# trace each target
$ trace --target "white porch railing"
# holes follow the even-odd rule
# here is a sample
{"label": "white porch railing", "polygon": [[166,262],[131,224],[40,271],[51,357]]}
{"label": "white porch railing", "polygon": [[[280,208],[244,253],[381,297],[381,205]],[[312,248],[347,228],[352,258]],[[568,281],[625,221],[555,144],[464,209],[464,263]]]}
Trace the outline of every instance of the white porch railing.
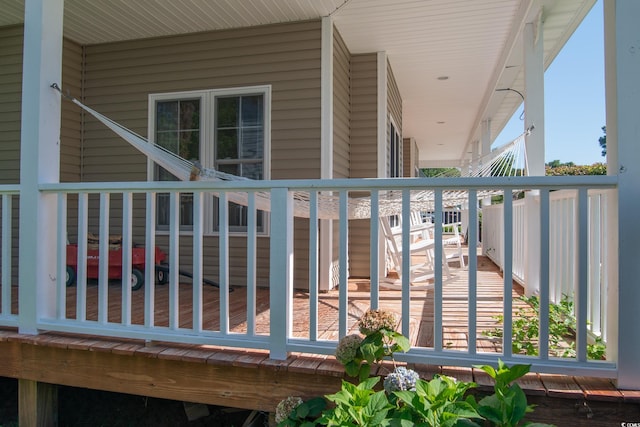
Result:
{"label": "white porch railing", "polygon": [[[591,313],[587,305],[589,285],[585,272],[590,267],[586,252],[580,250],[576,259],[578,277],[575,289],[577,326],[576,359],[554,359],[542,350],[537,358],[512,354],[512,277],[520,239],[514,233],[514,224],[520,224],[519,208],[512,203],[511,192],[518,189],[540,190],[541,206],[549,206],[552,190],[571,189],[579,195],[576,222],[578,241],[586,240],[590,215],[586,201],[587,192],[616,188],[616,177],[531,177],[515,178],[394,179],[204,182],[83,183],[41,185],[40,191],[58,196],[56,297],[47,311],[56,315],[37,317],[37,327],[46,330],[150,340],[210,344],[248,348],[269,349],[273,358],[283,358],[290,352],[330,354],[335,350],[336,340],[319,340],[318,264],[319,226],[317,194],[330,191],[340,196],[340,219],[335,221],[339,234],[339,287],[337,336],[344,336],[353,322],[348,316],[349,292],[347,284],[348,229],[347,200],[350,192],[370,194],[372,215],[377,218],[379,198],[388,190],[402,190],[403,251],[408,253],[410,220],[411,192],[429,188],[435,191],[435,218],[442,217],[444,195],[450,189],[468,193],[470,218],[477,216],[478,194],[484,190],[499,190],[506,194],[501,228],[491,224],[495,217],[484,212],[483,231],[501,241],[504,276],[503,295],[504,335],[501,353],[489,353],[478,350],[477,261],[475,256],[469,257],[467,333],[469,347],[465,350],[449,350],[443,346],[443,284],[442,265],[435,263],[433,322],[433,347],[413,347],[410,352],[398,355],[398,359],[419,363],[458,365],[495,362],[499,357],[508,363],[532,363],[534,370],[609,377],[616,377],[616,361],[588,361],[586,353],[588,323]],[[190,300],[191,326],[181,326],[178,296],[178,278],[180,243],[186,234],[180,232],[180,193],[193,193],[193,230],[188,232],[193,254],[192,270],[195,283],[201,283],[203,275],[204,206],[207,193],[216,192],[224,202],[227,192],[243,192],[249,195],[246,253],[246,332],[232,332],[229,323],[230,316],[229,295],[230,235],[226,227],[221,227],[218,238],[220,299],[217,313],[219,326],[214,330],[203,327],[203,299],[201,286],[194,286]],[[108,230],[114,217],[122,221],[122,283],[129,284],[132,276],[132,235],[144,236],[145,246],[150,249],[156,245],[155,202],[157,193],[170,193],[170,225],[168,233],[169,272],[168,326],[160,326],[155,323],[154,274],[152,267],[145,270],[144,325],[131,322],[131,288],[122,285],[121,302],[122,312],[118,319],[109,319],[107,286],[101,286],[107,279],[106,259]],[[293,250],[293,191],[308,193],[311,207],[308,266],[309,304],[308,337],[292,336],[292,319],[295,260]],[[257,240],[254,195],[258,191],[271,193],[269,248],[270,316],[268,334],[257,334],[256,298]],[[65,279],[67,235],[77,214],[78,257],[76,306],[73,316],[67,316]],[[100,229],[100,267],[97,301],[88,302],[86,261],[88,225],[90,221]],[[379,306],[378,245],[378,221],[371,221],[370,233],[371,269],[370,307]],[[401,332],[409,336],[412,292],[408,275],[402,275]],[[540,348],[545,348],[548,341],[548,302],[541,301]],[[3,285],[3,314],[0,325],[14,325],[21,322],[6,310],[6,291]],[[442,257],[442,224],[435,223],[435,260]],[[469,223],[469,254],[476,254],[477,228],[475,220]],[[541,235],[549,235],[552,212],[541,208]],[[220,223],[225,224],[228,217],[228,203],[218,203]],[[86,309],[89,304],[97,304],[98,320],[88,320]],[[155,265],[154,251],[146,251],[146,265]],[[548,295],[553,292],[549,281],[542,281],[541,287]],[[4,232],[2,238],[3,260],[9,245]],[[541,277],[548,276],[549,265],[541,262]],[[8,188],[1,194],[14,194],[16,188]]]}
{"label": "white porch railing", "polygon": [[13,247],[15,242],[13,229],[14,221],[14,207],[17,207],[17,203],[19,191],[19,186],[15,185],[0,185],[0,250],[0,283],[2,286],[2,290],[0,294],[0,325],[13,326],[17,326],[18,322],[18,318],[17,314],[12,312],[12,295],[18,288],[14,285],[13,276],[15,265],[13,261],[13,255],[17,253]]}
{"label": "white porch railing", "polygon": [[[580,236],[578,230],[579,221],[578,190],[561,190],[551,192],[549,196],[550,221],[548,238],[549,242],[549,297],[552,303],[559,303],[565,295],[575,303],[579,284],[579,268],[580,242],[587,242],[583,247],[588,248],[587,271],[587,293],[588,309],[587,314],[588,330],[595,336],[600,336],[606,343],[607,301],[607,245],[612,243],[607,240],[606,225],[607,190],[592,189],[588,191],[588,232],[586,238]],[[501,268],[505,266],[503,217],[504,219],[504,204],[496,204],[483,207],[483,252]],[[525,237],[525,231],[529,226],[524,198],[513,202],[513,252],[512,261],[513,279],[524,285],[526,263],[527,257],[537,256],[529,252]],[[536,206],[540,205],[540,196],[534,196]]]}

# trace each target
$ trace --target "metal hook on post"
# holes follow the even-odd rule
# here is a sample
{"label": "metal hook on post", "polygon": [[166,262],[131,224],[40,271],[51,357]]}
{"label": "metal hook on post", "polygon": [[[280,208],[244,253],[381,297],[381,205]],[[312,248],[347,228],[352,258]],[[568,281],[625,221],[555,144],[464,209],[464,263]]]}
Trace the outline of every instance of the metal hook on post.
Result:
{"label": "metal hook on post", "polygon": [[55,82],[51,84],[50,87],[58,91],[64,97],[72,101],[76,99],[69,94],[71,93],[67,93],[65,94],[56,82]]}

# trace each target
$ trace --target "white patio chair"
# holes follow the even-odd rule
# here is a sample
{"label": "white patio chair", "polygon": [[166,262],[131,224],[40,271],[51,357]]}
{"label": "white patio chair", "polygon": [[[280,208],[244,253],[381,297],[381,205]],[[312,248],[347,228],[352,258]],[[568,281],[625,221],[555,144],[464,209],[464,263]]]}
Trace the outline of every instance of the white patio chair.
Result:
{"label": "white patio chair", "polygon": [[447,261],[452,260],[458,259],[461,268],[466,268],[461,240],[461,236],[459,232],[459,228],[461,227],[461,222],[456,222],[458,223],[443,224],[443,228],[446,226],[453,226],[453,237],[448,237],[443,239],[443,246],[454,246],[456,247],[455,251],[447,256]]}
{"label": "white patio chair", "polygon": [[[434,225],[426,223],[412,226],[410,234],[410,247],[408,256],[411,257],[409,276],[409,280],[412,285],[412,289],[429,289],[433,288],[433,283],[426,283],[435,276],[434,269],[434,255],[435,243],[428,231]],[[386,240],[387,253],[391,262],[391,265],[398,276],[398,279],[385,279],[381,281],[381,286],[394,289],[400,289],[403,275],[402,262],[403,257],[402,246],[402,227],[397,227],[391,228],[388,217],[381,217],[380,221],[383,233]],[[443,274],[448,278],[451,274],[443,253],[442,265],[443,267]],[[421,285],[414,285],[417,283],[425,283]]]}

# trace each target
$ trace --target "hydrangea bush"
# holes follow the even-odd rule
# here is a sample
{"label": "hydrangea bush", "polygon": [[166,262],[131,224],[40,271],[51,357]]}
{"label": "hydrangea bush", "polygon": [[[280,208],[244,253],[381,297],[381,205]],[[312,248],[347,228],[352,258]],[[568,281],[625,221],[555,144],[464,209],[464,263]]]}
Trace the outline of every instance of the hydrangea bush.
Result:
{"label": "hydrangea bush", "polygon": [[372,364],[379,362],[386,358],[393,360],[393,353],[400,351],[406,352],[410,347],[408,339],[395,330],[397,323],[395,315],[391,312],[380,310],[368,310],[361,318],[358,323],[359,332],[365,337],[355,334],[344,336],[338,343],[335,355],[338,361],[343,364],[348,375],[354,377],[358,377],[361,381],[369,377]]}
{"label": "hydrangea bush", "polygon": [[413,370],[401,366],[395,368],[394,371],[386,376],[383,383],[384,389],[388,394],[397,391],[403,391],[407,390],[412,391],[416,391],[416,384],[419,379],[418,373]]}
{"label": "hydrangea bush", "polygon": [[[335,356],[344,366],[347,374],[359,378],[359,384],[343,381],[341,389],[336,393],[304,402],[298,397],[290,397],[280,402],[276,410],[276,421],[279,427],[310,427],[319,425],[338,426],[477,426],[516,427],[520,425],[531,427],[541,427],[547,425],[532,423],[521,424],[525,415],[533,410],[533,405],[526,405],[526,397],[515,381],[529,371],[530,365],[517,365],[510,367],[499,361],[497,369],[487,365],[477,367],[488,373],[496,383],[493,394],[477,401],[473,395],[468,395],[467,391],[477,385],[472,382],[462,382],[448,376],[438,375],[428,381],[419,378],[418,373],[403,366],[397,366],[392,353],[399,351],[407,351],[410,347],[408,339],[395,330],[397,322],[393,313],[377,310],[369,310],[361,318],[358,325],[361,335],[354,334],[343,337],[337,345]],[[371,365],[385,358],[392,359],[395,369],[385,377],[380,388],[380,377],[369,377]],[[329,409],[327,401],[332,404]]]}

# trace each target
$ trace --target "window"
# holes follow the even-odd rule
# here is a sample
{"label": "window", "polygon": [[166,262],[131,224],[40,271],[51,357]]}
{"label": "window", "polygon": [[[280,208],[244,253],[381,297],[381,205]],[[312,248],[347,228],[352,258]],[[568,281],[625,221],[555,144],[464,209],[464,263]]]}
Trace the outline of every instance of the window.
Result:
{"label": "window", "polygon": [[[182,157],[192,161],[197,160],[206,168],[213,167],[220,171],[253,179],[267,179],[270,126],[270,86],[254,87],[150,95],[149,100],[150,121],[149,132],[157,143]],[[245,232],[247,225],[247,208],[230,202],[229,207],[229,232]],[[191,194],[185,193],[180,195],[180,226],[182,230],[191,230],[193,225],[193,202]],[[218,199],[211,196],[205,207],[205,232],[210,233],[219,231],[218,210]],[[157,201],[157,226],[159,230],[167,230],[169,226],[169,194],[159,194]],[[177,180],[174,176],[158,165],[151,164],[149,178],[155,180]],[[265,220],[263,212],[257,218],[259,232],[265,232]]]}
{"label": "window", "polygon": [[[200,160],[200,149],[201,131],[200,124],[201,98],[194,99],[160,100],[155,103],[155,142],[165,148],[189,160]],[[193,225],[192,207],[193,203],[191,194],[180,194],[180,225],[182,229],[190,229]],[[158,194],[157,205],[157,224],[160,229],[169,227],[169,194]],[[177,180],[174,176],[158,165],[154,165],[154,180],[163,181]]]}
{"label": "window", "polygon": [[389,176],[393,178],[394,177],[402,177],[402,142],[399,133],[392,121],[390,124],[390,167]]}
{"label": "window", "polygon": [[[392,120],[390,121],[390,131],[389,148],[390,152],[389,161],[389,177],[395,178],[396,177],[402,177],[402,142],[399,134]],[[399,216],[395,215],[390,218],[390,226],[395,227],[400,225]]]}

